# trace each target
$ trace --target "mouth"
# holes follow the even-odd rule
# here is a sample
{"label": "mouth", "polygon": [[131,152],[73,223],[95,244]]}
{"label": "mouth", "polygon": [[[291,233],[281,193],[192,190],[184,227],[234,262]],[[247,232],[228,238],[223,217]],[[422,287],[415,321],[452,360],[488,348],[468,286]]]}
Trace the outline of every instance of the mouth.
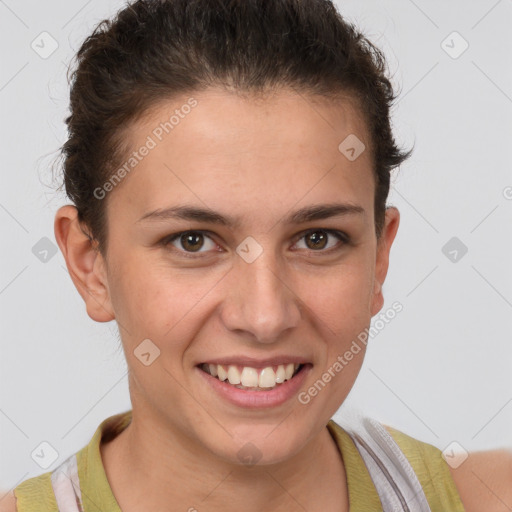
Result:
{"label": "mouth", "polygon": [[259,368],[248,366],[243,366],[232,364],[228,365],[224,364],[200,363],[198,368],[212,377],[233,387],[244,391],[267,392],[277,389],[286,382],[295,378],[307,365],[302,363],[285,363]]}

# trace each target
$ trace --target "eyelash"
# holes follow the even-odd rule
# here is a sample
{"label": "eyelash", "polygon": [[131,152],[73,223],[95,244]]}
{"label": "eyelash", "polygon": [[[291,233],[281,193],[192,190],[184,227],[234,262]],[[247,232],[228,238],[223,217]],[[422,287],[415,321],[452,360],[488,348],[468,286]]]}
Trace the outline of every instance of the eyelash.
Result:
{"label": "eyelash", "polygon": [[[294,244],[308,235],[317,232],[323,232],[335,236],[341,242],[341,246],[334,247],[324,250],[306,250],[311,253],[327,253],[329,254],[334,251],[339,250],[345,245],[352,243],[350,237],[344,232],[336,230],[321,228],[312,228],[300,234],[295,241]],[[205,230],[189,230],[185,231],[179,232],[170,235],[161,240],[160,244],[167,248],[170,246],[173,241],[180,238],[183,234],[198,233],[204,235],[213,240],[211,236],[212,232]],[[172,247],[183,256],[190,258],[198,258],[207,251],[190,252]]]}

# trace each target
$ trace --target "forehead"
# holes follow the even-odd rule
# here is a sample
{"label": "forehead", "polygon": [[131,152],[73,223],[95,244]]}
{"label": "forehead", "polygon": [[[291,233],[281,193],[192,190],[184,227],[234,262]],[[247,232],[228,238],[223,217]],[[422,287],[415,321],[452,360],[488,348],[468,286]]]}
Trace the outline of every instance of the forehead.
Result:
{"label": "forehead", "polygon": [[[123,164],[128,171],[109,199],[109,210],[130,206],[127,215],[140,216],[148,211],[169,206],[177,202],[195,203],[215,209],[232,208],[261,211],[263,203],[278,214],[301,201],[308,205],[316,201],[333,202],[343,200],[365,204],[365,209],[372,209],[374,188],[370,142],[363,116],[349,99],[335,102],[284,90],[262,97],[246,97],[225,90],[211,89],[159,103],[126,130],[124,136],[130,150]],[[125,165],[131,157],[131,165]]]}

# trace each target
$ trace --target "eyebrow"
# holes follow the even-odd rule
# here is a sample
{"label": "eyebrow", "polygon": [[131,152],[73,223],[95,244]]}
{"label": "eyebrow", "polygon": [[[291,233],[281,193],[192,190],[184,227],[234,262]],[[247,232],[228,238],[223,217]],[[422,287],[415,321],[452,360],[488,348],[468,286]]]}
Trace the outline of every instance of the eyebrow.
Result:
{"label": "eyebrow", "polygon": [[[148,221],[163,221],[177,219],[202,222],[215,224],[233,228],[240,226],[240,219],[222,215],[220,213],[210,209],[191,205],[183,205],[162,209],[158,209],[147,213],[135,222]],[[307,206],[296,211],[284,218],[282,222],[286,224],[299,224],[328,218],[337,216],[354,215],[364,215],[366,212],[362,206],[356,204],[332,203],[327,204],[320,204]]]}

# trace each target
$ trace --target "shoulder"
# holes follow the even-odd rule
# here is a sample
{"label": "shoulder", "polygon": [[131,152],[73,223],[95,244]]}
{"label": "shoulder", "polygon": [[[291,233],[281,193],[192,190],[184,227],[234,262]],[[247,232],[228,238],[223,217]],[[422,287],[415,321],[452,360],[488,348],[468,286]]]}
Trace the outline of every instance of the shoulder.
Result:
{"label": "shoulder", "polygon": [[500,450],[484,451],[469,453],[468,458],[457,468],[449,468],[467,512],[475,512],[483,510],[487,512],[509,512],[512,508],[512,448]]}
{"label": "shoulder", "polygon": [[[442,454],[441,450],[434,446],[415,439],[389,426],[384,425],[407,456],[414,456],[414,452],[421,454],[421,459],[427,468],[433,483],[437,488],[438,494],[454,487],[460,498],[466,512],[510,512],[512,508],[512,449],[470,452],[462,463],[450,464]],[[416,472],[421,475],[421,466],[417,457],[416,461],[411,458],[411,462]],[[452,482],[448,482],[443,475],[451,478]]]}
{"label": "shoulder", "polygon": [[0,512],[27,512],[31,511],[44,512],[52,512],[58,509],[54,492],[51,480],[52,472],[47,472],[40,475],[26,479],[17,485],[13,490],[8,492],[0,502]]}
{"label": "shoulder", "polygon": [[449,470],[449,466],[444,458],[440,449],[433,445],[410,436],[399,430],[388,425],[382,424],[386,429],[407,459],[421,485],[430,506],[431,510],[447,510],[461,512],[465,510],[462,499]]}
{"label": "shoulder", "polygon": [[12,490],[8,492],[3,494],[2,498],[0,498],[0,512],[16,512],[17,508],[16,507],[16,498],[13,491]]}

